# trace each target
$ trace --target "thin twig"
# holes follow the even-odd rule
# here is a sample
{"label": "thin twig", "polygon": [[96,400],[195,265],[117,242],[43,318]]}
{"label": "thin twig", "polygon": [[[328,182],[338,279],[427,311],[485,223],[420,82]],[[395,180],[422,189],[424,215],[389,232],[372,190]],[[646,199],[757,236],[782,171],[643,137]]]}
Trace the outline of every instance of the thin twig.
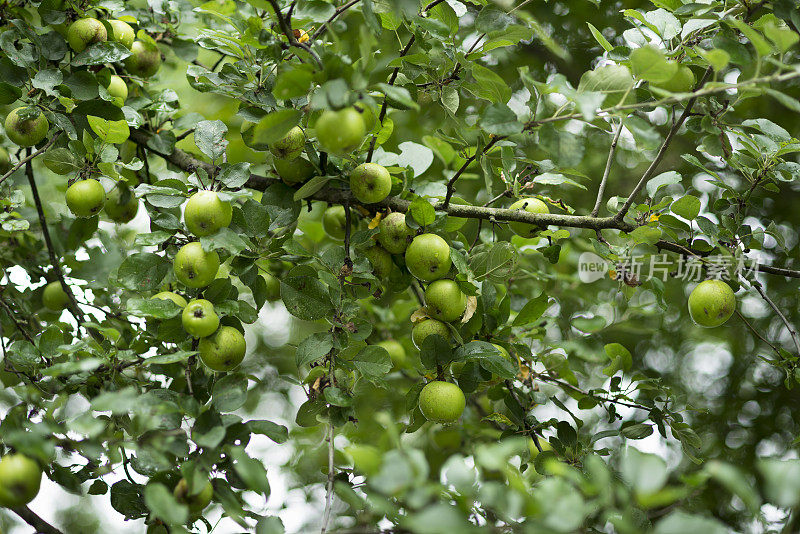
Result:
{"label": "thin twig", "polygon": [[591,212],[591,216],[597,216],[599,212],[603,199],[607,183],[610,173],[623,125],[623,121],[621,119],[620,122],[613,137],[610,148],[608,158],[602,179],[598,189],[597,198],[594,207]]}
{"label": "thin twig", "polygon": [[769,341],[749,323],[745,317],[737,310],[734,311],[737,315],[753,333],[755,335],[765,343],[771,347],[778,355],[781,359],[783,356],[778,348],[774,344]]}
{"label": "thin twig", "polygon": [[326,534],[330,518],[333,496],[333,486],[335,478],[334,465],[334,426],[332,422],[329,422],[326,440],[328,449],[328,471],[326,487],[325,507],[323,515],[321,530],[321,534]]}
{"label": "thin twig", "polygon": [[0,299],[0,305],[6,312],[6,313],[12,321],[17,329],[23,336],[25,339],[35,346],[36,344],[34,340],[30,334],[26,330],[19,321],[11,308],[5,301],[1,296]]}
{"label": "thin twig", "polygon": [[783,322],[789,332],[797,351],[796,355],[800,355],[800,340],[798,340],[798,336],[794,327],[776,305],[765,292],[760,282],[754,280],[750,282],[751,286],[755,288],[760,295],[775,312]]}
{"label": "thin twig", "polygon": [[28,155],[14,166],[0,178],[0,185],[15,172],[39,155],[43,153],[53,145],[60,136],[61,132],[58,132],[40,149],[35,152],[31,153],[29,148]]}
{"label": "thin twig", "polygon": [[490,142],[481,149],[477,150],[473,155],[468,158],[460,168],[447,183],[447,190],[444,202],[443,203],[443,208],[446,209],[449,207],[449,203],[453,195],[456,182],[477,157],[481,156],[486,153],[500,140],[505,139],[505,136],[497,136],[492,138]]}
{"label": "thin twig", "polygon": [[337,18],[350,8],[362,0],[352,0],[344,5],[336,9],[336,10],[328,19],[325,23],[324,23],[311,35],[310,40],[313,41],[320,37],[324,33],[327,31],[331,23]]}
{"label": "thin twig", "polygon": [[289,21],[281,12],[277,2],[277,0],[268,0],[276,14],[277,20],[282,32],[287,38],[291,47],[292,46],[304,50],[312,57],[319,68],[323,67],[322,61],[316,53],[312,50],[310,46],[305,43],[300,43],[295,37]]}

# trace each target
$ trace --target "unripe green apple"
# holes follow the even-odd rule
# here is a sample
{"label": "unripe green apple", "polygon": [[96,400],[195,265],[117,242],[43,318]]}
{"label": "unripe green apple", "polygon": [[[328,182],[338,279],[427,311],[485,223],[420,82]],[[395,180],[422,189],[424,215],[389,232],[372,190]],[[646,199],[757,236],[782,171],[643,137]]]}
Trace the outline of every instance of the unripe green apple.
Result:
{"label": "unripe green apple", "polygon": [[0,147],[0,174],[6,173],[11,167],[10,156],[8,152],[4,147]]}
{"label": "unripe green apple", "polygon": [[104,25],[98,20],[94,18],[84,18],[75,21],[70,26],[67,33],[67,40],[71,48],[78,53],[82,51],[89,45],[95,43],[107,41],[107,31]]}
{"label": "unripe green apple", "polygon": [[306,137],[303,131],[299,126],[295,126],[281,139],[269,145],[270,152],[277,158],[287,160],[294,160],[301,155],[305,146]]}
{"label": "unripe green apple", "polygon": [[366,204],[371,204],[383,201],[390,193],[392,186],[391,177],[389,173],[383,166],[372,163],[364,163],[355,168],[350,175],[350,185],[352,193],[359,202]]}
{"label": "unripe green apple", "polygon": [[355,151],[361,144],[366,134],[366,125],[361,113],[352,107],[336,111],[329,110],[322,113],[315,125],[316,135],[323,150],[332,154],[343,155]]}
{"label": "unripe green apple", "polygon": [[373,268],[374,275],[379,279],[384,280],[388,278],[394,266],[391,255],[381,247],[376,245],[365,250],[364,254],[370,262]]}
{"label": "unripe green apple", "polygon": [[392,212],[382,219],[378,227],[379,231],[377,235],[378,242],[389,252],[393,254],[401,254],[405,252],[408,246],[410,240],[413,235],[413,230],[406,225],[405,214],[398,212]]}
{"label": "unripe green apple", "polygon": [[77,217],[82,218],[88,218],[97,214],[103,209],[106,198],[106,193],[99,181],[91,178],[83,180],[79,180],[70,185],[66,192],[66,203],[71,212]]}
{"label": "unripe green apple", "polygon": [[66,308],[70,300],[59,281],[54,281],[45,286],[42,296],[42,302],[45,308],[56,312],[61,311]]}
{"label": "unripe green apple", "polygon": [[135,39],[135,33],[132,27],[127,23],[121,20],[109,20],[107,22],[111,29],[108,36],[112,40],[124,46],[130,50]]}
{"label": "unripe green apple", "polygon": [[150,298],[157,299],[166,300],[170,300],[183,309],[187,306],[187,302],[185,298],[178,294],[170,291],[163,291],[158,293]]}
{"label": "unripe green apple", "polygon": [[241,332],[235,328],[228,326],[222,326],[211,336],[200,339],[198,347],[199,354],[201,359],[206,366],[214,371],[225,372],[235,369],[243,360],[246,352],[246,344],[245,339]]}
{"label": "unripe green apple", "polygon": [[104,207],[104,211],[111,220],[118,223],[127,223],[134,219],[139,209],[139,202],[132,190],[122,183],[118,183],[107,193]]}
{"label": "unripe green apple", "polygon": [[127,98],[128,94],[128,88],[124,80],[119,75],[111,75],[108,86],[106,88],[109,94],[114,97],[117,104],[121,106]]}
{"label": "unripe green apple", "polygon": [[190,518],[198,517],[203,510],[209,505],[213,496],[213,485],[209,480],[199,493],[193,494],[189,494],[188,482],[183,477],[178,483],[174,489],[173,494],[175,498],[178,502],[186,505],[189,510]]}
{"label": "unripe green apple", "polygon": [[436,234],[422,234],[415,237],[407,249],[405,255],[406,265],[411,274],[422,281],[432,281],[442,278],[447,275],[451,267],[450,248],[446,241]]}
{"label": "unripe green apple", "polygon": [[215,278],[220,265],[219,256],[216,251],[205,252],[199,242],[190,242],[182,247],[176,255],[173,266],[176,279],[188,287],[195,288],[204,287],[211,283]]}
{"label": "unripe green apple", "polygon": [[322,220],[323,228],[328,236],[333,239],[339,241],[343,241],[346,233],[346,212],[344,207],[340,205],[328,207],[323,214]]}
{"label": "unripe green apple", "polygon": [[681,65],[675,75],[669,81],[662,83],[651,83],[655,86],[668,91],[676,93],[687,92],[691,92],[694,88],[696,80],[693,72],[689,66]]}
{"label": "unripe green apple", "polygon": [[451,336],[449,327],[444,323],[438,320],[429,318],[418,322],[412,329],[412,340],[415,346],[419,349],[421,349],[423,343],[426,338],[431,335],[438,335],[449,342]]}
{"label": "unripe green apple", "polygon": [[28,504],[35,498],[39,491],[42,477],[42,470],[37,462],[21,454],[9,454],[0,459],[0,506],[11,508],[17,508]]}
{"label": "unripe green apple", "polygon": [[291,160],[279,159],[276,158],[273,162],[274,167],[277,174],[286,184],[291,185],[302,183],[308,180],[316,174],[316,170],[313,164],[305,158],[299,157]]}
{"label": "unripe green apple", "polygon": [[187,333],[196,338],[206,337],[214,333],[219,326],[220,320],[211,302],[204,299],[196,299],[189,302],[184,309],[182,313],[182,324]]}
{"label": "unripe green apple", "polygon": [[453,423],[460,417],[464,410],[466,405],[466,399],[461,389],[456,385],[448,382],[438,381],[432,381],[425,386],[420,393],[419,402],[419,406],[422,413],[429,421],[444,423]]}
{"label": "unripe green apple", "polygon": [[189,198],[184,211],[184,219],[187,229],[196,236],[200,237],[214,234],[220,229],[230,225],[232,218],[232,207],[230,203],[221,200],[216,192],[203,190],[194,194]]}
{"label": "unripe green apple", "polygon": [[[517,200],[508,209],[515,210],[523,210],[529,213],[544,214],[549,213],[549,209],[545,203],[539,199],[535,198],[525,198]],[[542,227],[537,225],[519,222],[510,222],[509,227],[514,233],[522,237],[528,238],[535,237]]]}
{"label": "unripe green apple", "polygon": [[736,299],[733,291],[728,284],[721,280],[714,279],[703,281],[695,287],[688,299],[689,312],[694,322],[700,326],[710,328],[722,325],[729,319],[736,309]]}
{"label": "unripe green apple", "polygon": [[7,135],[10,140],[21,147],[27,147],[36,145],[45,138],[49,129],[49,123],[44,115],[40,111],[35,110],[38,114],[33,118],[21,119],[20,114],[26,107],[18,107],[10,112],[6,118],[4,126]]}
{"label": "unripe green apple", "polygon": [[461,318],[466,309],[467,303],[467,297],[460,289],[456,281],[444,279],[446,280],[437,280],[429,284],[425,291],[425,298],[426,308],[429,316],[444,322],[450,322]]}
{"label": "unripe green apple", "polygon": [[148,42],[137,40],[131,46],[131,55],[124,60],[124,64],[126,69],[130,74],[144,78],[148,78],[154,75],[160,68],[162,59],[160,50],[155,44]]}
{"label": "unripe green apple", "polygon": [[393,339],[379,341],[376,345],[384,348],[389,354],[395,368],[401,368],[405,367],[407,359],[406,351],[401,343]]}
{"label": "unripe green apple", "polygon": [[270,273],[264,272],[260,273],[266,284],[266,299],[271,302],[275,301],[280,300],[281,296],[280,291],[280,282],[275,276]]}

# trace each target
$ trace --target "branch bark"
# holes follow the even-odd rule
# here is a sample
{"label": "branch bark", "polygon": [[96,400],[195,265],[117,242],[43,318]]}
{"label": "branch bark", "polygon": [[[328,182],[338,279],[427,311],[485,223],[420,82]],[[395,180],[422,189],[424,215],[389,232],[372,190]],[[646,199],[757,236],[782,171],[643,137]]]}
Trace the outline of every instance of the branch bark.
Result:
{"label": "branch bark", "polygon": [[63,534],[62,532],[48,523],[26,506],[18,508],[10,509],[18,516],[35,529],[37,534]]}
{"label": "branch bark", "polygon": [[33,153],[29,151],[28,155],[9,170],[0,179],[0,185],[15,172],[41,154],[47,151],[56,141],[62,132],[58,132],[40,149]]}

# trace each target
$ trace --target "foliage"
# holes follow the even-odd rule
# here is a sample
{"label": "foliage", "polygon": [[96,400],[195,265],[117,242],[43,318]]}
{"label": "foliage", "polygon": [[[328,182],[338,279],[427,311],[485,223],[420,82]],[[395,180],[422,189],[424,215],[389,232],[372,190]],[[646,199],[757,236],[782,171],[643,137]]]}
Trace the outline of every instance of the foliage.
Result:
{"label": "foliage", "polygon": [[[186,1],[0,0],[0,104],[24,121],[45,114],[50,132],[34,147],[22,148],[5,138],[11,165],[0,180],[2,368],[0,374],[0,453],[18,452],[36,460],[62,492],[103,497],[122,518],[173,532],[204,531],[223,514],[229,531],[376,532],[795,532],[800,500],[796,402],[798,337],[795,205],[797,177],[800,13],[792,0],[521,1],[317,0]],[[381,219],[403,212],[411,235],[436,233],[450,246],[450,274],[467,300],[463,316],[414,347],[411,328],[427,317],[421,268],[375,245]],[[202,363],[226,356],[222,335],[195,340],[183,329],[181,300],[164,292],[209,302],[227,336],[245,335],[248,351],[241,365],[217,362],[218,373]],[[705,278],[724,278],[736,293],[738,311],[721,327],[702,330],[688,317],[687,298],[695,284]],[[94,177],[121,203],[138,198],[139,212],[131,224],[113,223],[110,212],[76,218],[64,203],[69,184]],[[427,422],[419,409],[419,391],[432,379],[456,383],[466,396],[466,410],[452,426]],[[75,53],[65,40],[71,23],[84,17],[126,21],[136,32],[137,45],[100,40]],[[366,161],[385,167],[392,179],[391,195],[373,204],[361,204],[351,192],[351,172]],[[178,281],[177,251],[199,240],[198,256],[219,256],[217,278],[197,289]],[[182,218],[185,201],[200,190],[214,191],[232,213],[200,207],[197,216],[215,217],[208,235],[193,237]],[[304,518],[286,500],[268,509],[270,471],[308,499],[313,513]],[[24,520],[41,532],[60,532],[40,518],[33,505],[0,513],[1,529]],[[77,507],[59,512],[57,528],[90,533],[102,526]],[[328,206],[345,206],[344,236],[323,231],[322,214]],[[67,291],[63,311],[44,308],[41,293],[53,281]],[[578,272],[588,260],[608,261],[611,275],[587,282]],[[108,90],[111,75],[120,75],[129,87],[127,99]],[[635,257],[658,260],[657,273],[630,268]],[[210,478],[213,504],[200,514],[197,503]],[[506,208],[528,196],[538,200],[534,212]],[[282,450],[280,465],[260,452]]]}

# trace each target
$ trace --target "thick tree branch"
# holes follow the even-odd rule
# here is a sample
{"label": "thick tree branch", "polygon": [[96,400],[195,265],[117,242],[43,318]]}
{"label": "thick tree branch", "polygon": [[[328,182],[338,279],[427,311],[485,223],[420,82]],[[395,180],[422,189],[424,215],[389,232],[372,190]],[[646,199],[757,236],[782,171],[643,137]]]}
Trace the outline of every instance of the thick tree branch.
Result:
{"label": "thick tree branch", "polygon": [[34,528],[37,534],[63,534],[62,532],[48,523],[26,506],[24,506],[19,508],[11,509],[12,511],[27,523]]}
{"label": "thick tree branch", "polygon": [[[540,214],[502,208],[449,204],[442,202],[434,205],[435,209],[455,217],[502,222],[523,222],[543,226],[551,225],[564,227],[594,230],[617,230],[627,232],[633,231],[637,226],[609,217],[600,217],[557,214]],[[210,173],[216,172],[215,166],[204,162],[179,149],[175,149],[170,155],[159,152],[148,147],[148,150],[187,172],[193,172],[198,168],[203,168]],[[335,188],[324,188],[310,197],[311,200],[323,201],[328,203],[354,206],[360,204],[348,190]],[[654,245],[658,248],[683,255],[702,257],[707,256],[706,252],[695,251],[677,243],[661,240]],[[369,206],[374,209],[389,208],[393,211],[407,212],[411,201],[395,197],[389,197],[380,203]],[[282,183],[280,180],[252,174],[245,187],[262,191],[273,184]],[[759,272],[793,278],[800,278],[800,271],[758,264],[757,268]],[[129,140],[146,147],[150,134],[139,130],[133,130]]]}

